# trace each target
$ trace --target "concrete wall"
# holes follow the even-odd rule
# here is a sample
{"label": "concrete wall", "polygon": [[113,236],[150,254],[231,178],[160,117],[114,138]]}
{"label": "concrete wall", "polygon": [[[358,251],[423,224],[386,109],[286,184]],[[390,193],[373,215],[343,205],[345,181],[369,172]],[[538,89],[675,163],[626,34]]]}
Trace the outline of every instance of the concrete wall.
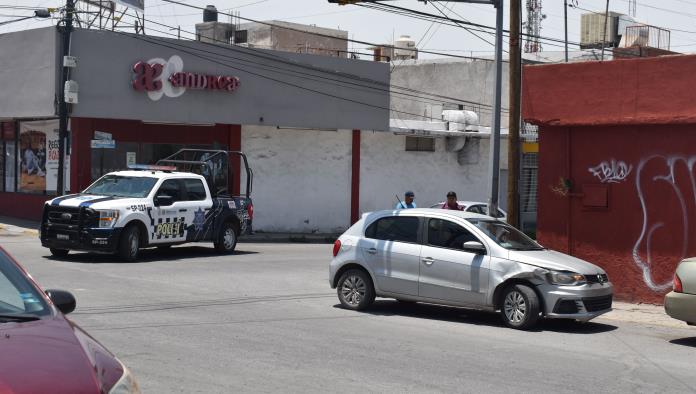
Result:
{"label": "concrete wall", "polygon": [[[348,32],[344,31],[281,21],[270,21],[274,26],[256,23],[241,24],[239,30],[248,30],[248,44],[253,47],[290,52],[318,54],[339,57],[347,57],[347,44]],[[311,33],[316,33],[328,36],[335,36],[336,38],[319,36]]]}
{"label": "concrete wall", "polygon": [[21,31],[0,35],[0,85],[4,94],[0,94],[0,118],[54,117],[56,113],[54,104],[56,97],[56,85],[58,80],[56,72],[58,41],[55,27]]}
{"label": "concrete wall", "polygon": [[[241,148],[247,155],[254,174],[253,198],[255,210],[254,230],[267,232],[322,233],[342,232],[350,226],[351,191],[352,131],[283,130],[272,127],[242,126]],[[405,152],[405,137],[386,132],[361,131],[360,189],[359,212],[365,212],[392,208],[396,203],[395,193],[402,198],[405,190],[414,190],[418,206],[427,206],[444,200],[448,190],[455,190],[461,199],[487,201],[489,139],[470,139],[461,152],[448,152],[445,139],[436,139],[436,152]],[[501,182],[501,195],[505,195],[506,178],[504,173]],[[502,167],[507,169],[507,161],[503,159]],[[507,150],[504,145],[502,153],[505,159]]]}
{"label": "concrete wall", "polygon": [[[412,190],[416,196],[416,202],[419,207],[427,207],[446,199],[446,193],[451,190],[456,192],[460,200],[487,201],[488,191],[488,161],[490,145],[488,139],[469,139],[461,152],[451,152],[446,150],[446,140],[442,138],[436,139],[435,152],[419,152],[405,151],[405,136],[375,132],[363,131],[361,145],[360,208],[362,212],[393,208],[397,202],[395,193],[402,199],[405,191]],[[502,169],[507,169],[507,144],[501,146]],[[501,178],[501,196],[505,196],[506,186],[506,178]],[[501,208],[505,209],[505,201],[503,197]]]}
{"label": "concrete wall", "polygon": [[[79,58],[79,66],[73,71],[73,77],[80,85],[80,103],[74,106],[73,116],[86,118],[133,119],[155,122],[198,124],[247,124],[317,128],[357,128],[386,130],[389,126],[389,93],[383,86],[389,82],[389,65],[380,63],[321,56],[217,45],[106,31],[77,29],[72,36],[72,53]],[[234,76],[240,79],[239,88],[233,92],[216,90],[176,88],[167,80],[173,70],[215,76]],[[133,84],[135,77],[133,67],[137,62],[149,62],[167,65],[160,76],[161,87],[150,86],[148,92],[135,90]],[[355,75],[375,82],[360,82],[378,89],[355,86]],[[154,79],[152,75],[141,75],[141,83]],[[351,75],[337,75],[338,72]]]}
{"label": "concrete wall", "polygon": [[279,130],[274,127],[242,126],[242,149],[247,155],[254,174],[253,198],[255,211],[253,226],[255,230],[269,232],[327,233],[342,232],[350,225],[351,157],[351,131]]}
{"label": "concrete wall", "polygon": [[[392,91],[399,91],[398,86],[487,105],[492,105],[493,101],[494,79],[494,62],[482,60],[439,59],[396,61],[391,76]],[[392,94],[391,101],[391,108],[407,113],[392,112],[392,118],[413,119],[424,119],[420,115],[426,114],[440,120],[443,103],[451,100],[440,98],[425,99],[409,97]],[[492,109],[464,103],[466,109],[473,110],[479,113],[481,124],[485,126],[490,126]],[[503,63],[502,107],[507,110],[508,106],[508,63]],[[501,121],[501,127],[507,127],[508,123],[507,111],[503,111]],[[457,109],[450,104],[449,109]],[[432,103],[423,103],[427,101]]]}

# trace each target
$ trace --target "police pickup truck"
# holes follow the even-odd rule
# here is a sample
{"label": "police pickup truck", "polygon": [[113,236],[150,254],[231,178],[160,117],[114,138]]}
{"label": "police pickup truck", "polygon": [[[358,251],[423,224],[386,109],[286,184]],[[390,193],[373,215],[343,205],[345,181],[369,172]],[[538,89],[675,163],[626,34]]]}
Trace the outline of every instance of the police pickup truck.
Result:
{"label": "police pickup truck", "polygon": [[[245,154],[236,152],[184,149],[154,165],[134,165],[129,170],[109,173],[101,177],[81,193],[58,197],[45,203],[40,231],[41,244],[49,249],[54,256],[64,257],[72,250],[114,254],[126,261],[136,261],[140,249],[146,247],[166,248],[173,245],[191,242],[212,242],[218,252],[231,253],[235,249],[238,238],[249,229],[253,215],[253,205],[250,197],[252,177]],[[231,160],[238,165],[243,163],[246,173],[246,191],[244,195],[232,196],[227,192],[231,176],[229,169]]]}

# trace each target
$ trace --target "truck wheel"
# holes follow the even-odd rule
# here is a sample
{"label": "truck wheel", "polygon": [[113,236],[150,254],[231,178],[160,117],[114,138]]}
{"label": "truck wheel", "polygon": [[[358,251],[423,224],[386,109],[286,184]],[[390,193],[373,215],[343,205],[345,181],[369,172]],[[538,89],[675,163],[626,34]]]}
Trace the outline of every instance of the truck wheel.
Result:
{"label": "truck wheel", "polygon": [[217,241],[214,244],[216,250],[221,253],[231,253],[235,250],[237,242],[237,233],[235,228],[232,222],[227,222],[222,225]]}
{"label": "truck wheel", "polygon": [[52,256],[56,257],[63,258],[67,256],[69,252],[69,250],[62,249],[50,248],[50,253],[51,251]]}
{"label": "truck wheel", "polygon": [[140,244],[140,232],[137,226],[132,225],[125,228],[120,237],[118,251],[118,257],[125,261],[131,262],[136,260],[139,252]]}

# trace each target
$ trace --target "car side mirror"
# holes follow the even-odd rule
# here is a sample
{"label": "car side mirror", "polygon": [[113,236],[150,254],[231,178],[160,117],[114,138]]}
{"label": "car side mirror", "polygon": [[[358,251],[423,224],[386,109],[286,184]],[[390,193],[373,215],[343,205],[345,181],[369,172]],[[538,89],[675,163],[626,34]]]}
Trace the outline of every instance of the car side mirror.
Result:
{"label": "car side mirror", "polygon": [[53,289],[45,290],[45,292],[48,296],[59,311],[60,310],[63,314],[68,314],[74,311],[76,307],[76,299],[70,292],[66,291]]}
{"label": "car side mirror", "polygon": [[463,243],[463,250],[471,253],[480,254],[485,254],[486,250],[485,246],[481,243],[477,241],[469,241]]}
{"label": "car side mirror", "polygon": [[157,206],[171,206],[173,203],[173,197],[168,195],[156,195],[154,199],[154,205]]}

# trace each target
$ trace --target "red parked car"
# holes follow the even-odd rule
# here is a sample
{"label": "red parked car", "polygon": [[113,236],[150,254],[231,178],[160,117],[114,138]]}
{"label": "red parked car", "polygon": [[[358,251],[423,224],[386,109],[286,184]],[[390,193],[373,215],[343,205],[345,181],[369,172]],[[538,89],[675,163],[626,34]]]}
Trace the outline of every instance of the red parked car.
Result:
{"label": "red parked car", "polygon": [[112,394],[139,393],[138,385],[129,371],[116,357],[79,327],[63,316],[75,310],[76,302],[71,293],[59,290],[42,291],[30,275],[0,246],[0,394],[47,393],[108,393]]}

